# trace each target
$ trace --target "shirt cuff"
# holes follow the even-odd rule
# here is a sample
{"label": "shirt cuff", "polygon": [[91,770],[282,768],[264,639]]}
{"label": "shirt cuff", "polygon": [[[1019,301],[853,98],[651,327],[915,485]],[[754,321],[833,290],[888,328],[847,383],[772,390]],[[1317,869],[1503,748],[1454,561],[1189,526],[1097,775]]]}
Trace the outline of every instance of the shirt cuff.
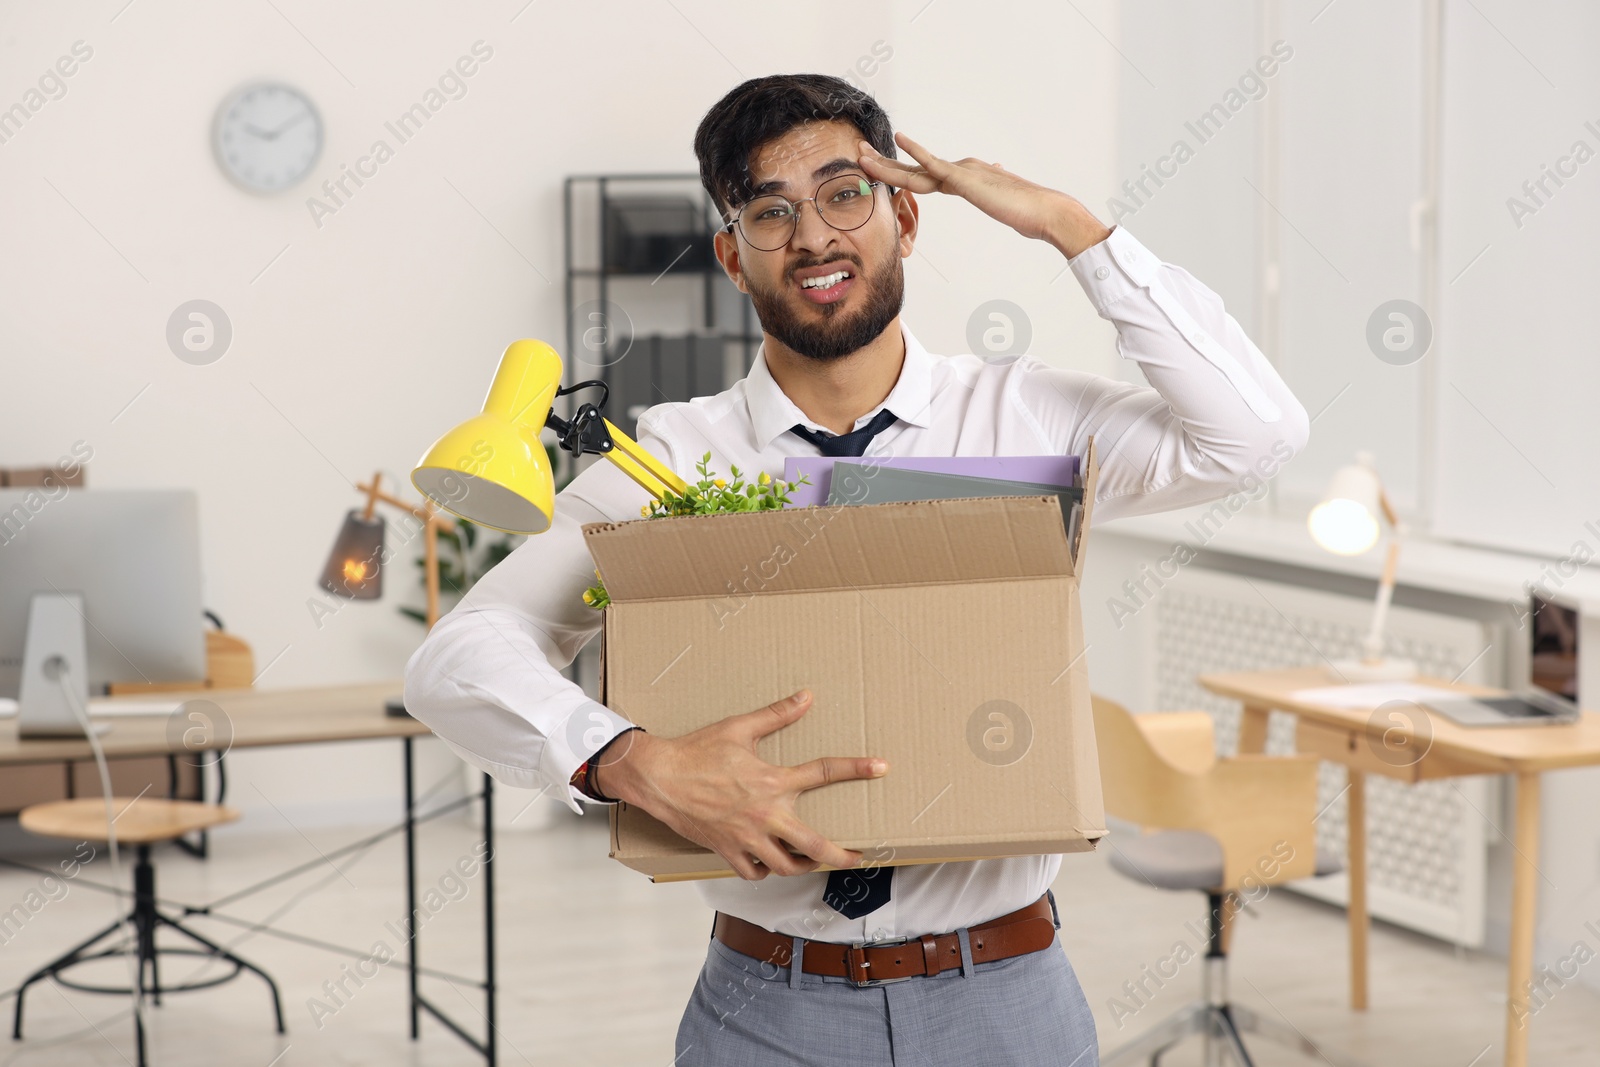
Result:
{"label": "shirt cuff", "polygon": [[542,769],[547,781],[556,782],[566,791],[569,808],[581,812],[581,803],[601,803],[579,791],[569,783],[577,768],[624,730],[635,725],[604,705],[592,700],[586,700],[571,713],[559,729],[546,738],[542,759]]}
{"label": "shirt cuff", "polygon": [[1109,306],[1139,289],[1150,286],[1156,278],[1161,261],[1122,226],[1117,225],[1106,238],[1068,261],[1069,265],[1097,312],[1104,317]]}

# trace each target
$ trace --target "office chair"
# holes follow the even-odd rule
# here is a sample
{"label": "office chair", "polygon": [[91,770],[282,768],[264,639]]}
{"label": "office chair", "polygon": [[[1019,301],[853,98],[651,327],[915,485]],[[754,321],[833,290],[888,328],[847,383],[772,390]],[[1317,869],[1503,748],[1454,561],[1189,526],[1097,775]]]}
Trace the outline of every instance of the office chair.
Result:
{"label": "office chair", "polygon": [[1134,715],[1110,699],[1093,696],[1092,701],[1107,814],[1152,831],[1130,838],[1108,837],[1111,867],[1131,879],[1163,889],[1203,892],[1208,904],[1207,946],[1202,981],[1202,997],[1100,1060],[1103,1067],[1146,1061],[1156,1067],[1165,1052],[1192,1035],[1203,1035],[1206,1067],[1221,1063],[1224,1049],[1239,1067],[1254,1067],[1242,1037],[1251,1032],[1324,1061],[1325,1055],[1295,1029],[1229,1001],[1227,956],[1233,917],[1241,905],[1241,893],[1309,876],[1335,873],[1343,867],[1339,857],[1317,853],[1313,828],[1317,809],[1317,756],[1276,757],[1254,754],[1217,759],[1210,715],[1200,710]]}
{"label": "office chair", "polygon": [[[133,910],[125,920],[119,920],[31,974],[17,989],[12,1039],[21,1041],[25,992],[31,985],[47,977],[64,987],[85,992],[131,995],[131,989],[84,984],[64,977],[62,972],[88,961],[131,954],[137,957],[137,983],[142,996],[146,992],[157,1007],[163,994],[208,988],[233,979],[247,969],[262,978],[271,990],[278,1034],[285,1033],[279,990],[268,974],[158,910],[154,868],[150,860],[151,845],[180,839],[183,835],[237,820],[239,812],[223,805],[167,799],[114,797],[113,801],[118,845],[136,845]],[[105,799],[93,797],[32,805],[20,813],[20,826],[31,833],[74,841],[108,841]],[[234,965],[230,974],[163,986],[158,963],[159,955],[181,955],[213,958]],[[203,948],[180,948],[156,945],[156,931],[163,927],[174,930]],[[146,1067],[145,1038],[142,1020],[136,1017],[137,1067]],[[133,926],[133,944],[119,941],[95,951],[96,946],[120,933],[128,922]]]}

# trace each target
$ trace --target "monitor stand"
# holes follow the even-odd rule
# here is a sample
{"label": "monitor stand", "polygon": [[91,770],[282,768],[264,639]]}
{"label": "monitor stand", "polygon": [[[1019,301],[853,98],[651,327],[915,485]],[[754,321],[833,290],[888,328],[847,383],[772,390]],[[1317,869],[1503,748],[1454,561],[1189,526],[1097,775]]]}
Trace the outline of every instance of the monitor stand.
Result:
{"label": "monitor stand", "polygon": [[[88,680],[86,642],[86,620],[81,593],[38,593],[31,598],[18,699],[18,731],[21,738],[81,738],[86,735],[74,706],[88,711]],[[105,733],[110,727],[101,724],[93,728],[96,735]]]}

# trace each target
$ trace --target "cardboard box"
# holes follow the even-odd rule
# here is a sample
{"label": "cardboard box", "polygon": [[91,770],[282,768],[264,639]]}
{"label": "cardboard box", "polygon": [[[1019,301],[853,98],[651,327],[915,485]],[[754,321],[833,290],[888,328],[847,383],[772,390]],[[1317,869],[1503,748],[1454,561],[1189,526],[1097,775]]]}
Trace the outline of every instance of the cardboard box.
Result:
{"label": "cardboard box", "polygon": [[[883,779],[837,783],[801,794],[795,809],[800,820],[876,864],[926,863],[1091,850],[1105,829],[1081,616],[1080,583],[1098,470],[1091,438],[1081,475],[1086,505],[1075,546],[1069,545],[1060,502],[1050,495],[821,507],[587,524],[581,528],[611,599],[602,627],[601,701],[656,735],[678,736],[809,688],[814,701],[801,720],[758,741],[757,754],[773,764],[796,765],[821,756],[881,756],[892,768]],[[611,857],[659,881],[732,875],[719,856],[677,835],[642,809],[618,803],[611,813]]]}

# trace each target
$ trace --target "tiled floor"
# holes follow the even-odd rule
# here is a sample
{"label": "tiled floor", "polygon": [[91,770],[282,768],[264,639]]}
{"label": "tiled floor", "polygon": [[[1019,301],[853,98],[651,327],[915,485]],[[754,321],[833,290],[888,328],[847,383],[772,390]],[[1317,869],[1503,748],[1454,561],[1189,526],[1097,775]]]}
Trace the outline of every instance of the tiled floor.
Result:
{"label": "tiled floor", "polygon": [[[500,1031],[503,1064],[669,1067],[677,1021],[704,954],[710,916],[692,885],[654,885],[607,859],[603,820],[562,816],[547,832],[503,834],[498,859],[501,970]],[[1301,1030],[1335,1062],[1486,1067],[1499,1062],[1504,974],[1501,963],[1380,925],[1373,937],[1373,1005],[1363,1016],[1346,1009],[1343,912],[1278,891],[1241,919],[1234,945],[1234,997]],[[249,974],[216,989],[174,996],[149,1013],[151,1064],[165,1066],[469,1065],[482,1062],[439,1024],[426,1019],[419,1043],[407,1039],[404,969],[391,965],[358,982],[341,969],[352,959],[211,918],[197,917],[191,923],[273,973],[282,989],[289,1033],[274,1035],[265,987]],[[1184,942],[1196,951],[1203,898],[1134,886],[1113,873],[1100,855],[1068,857],[1055,889],[1063,912],[1063,938],[1094,1009],[1104,1047],[1111,1048],[1197,995],[1200,963],[1192,961],[1129,1018],[1112,1003],[1124,986]],[[401,840],[392,837],[336,869],[321,862],[305,876],[229,906],[227,914],[381,957],[404,954]],[[118,998],[62,991],[46,981],[28,994],[26,1042],[0,1041],[0,1064],[59,1067],[132,1064],[131,1020]],[[0,869],[0,910],[41,892],[21,928],[0,931],[0,990],[9,990],[31,969],[111,920],[115,901],[87,884],[112,880],[103,858],[64,886],[42,886],[38,875]],[[166,848],[158,853],[159,891],[166,900],[198,903],[214,899],[360,836],[361,830],[267,833],[243,829],[216,833],[207,863]],[[482,876],[453,877],[451,866],[472,854],[473,832],[465,822],[440,821],[425,828],[419,870],[438,910],[421,926],[423,964],[468,978],[480,967]],[[1600,1063],[1600,996],[1570,984],[1537,1016],[1531,1062],[1544,1067]],[[426,995],[482,1032],[481,1000],[469,986],[437,977],[425,979]],[[1257,1044],[1261,1067],[1323,1062]],[[166,965],[170,982],[196,966],[181,958]],[[126,969],[107,961],[93,966],[111,982]],[[1172,1067],[1199,1062],[1193,1049],[1164,1061]],[[14,855],[18,834],[0,833],[3,854]],[[323,983],[342,981],[347,992],[331,999]],[[67,853],[31,855],[46,866]]]}

